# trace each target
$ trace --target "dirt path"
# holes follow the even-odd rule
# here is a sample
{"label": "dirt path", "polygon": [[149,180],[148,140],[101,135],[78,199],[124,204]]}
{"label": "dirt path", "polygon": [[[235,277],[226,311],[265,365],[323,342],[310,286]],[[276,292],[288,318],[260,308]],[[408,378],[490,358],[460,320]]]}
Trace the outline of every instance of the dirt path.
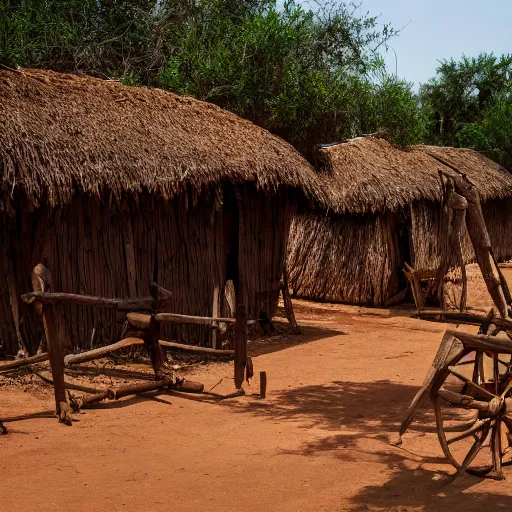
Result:
{"label": "dirt path", "polygon": [[[467,512],[512,510],[511,467],[505,470],[510,480],[502,482],[453,475],[454,469],[445,462],[434,432],[431,411],[425,411],[414,431],[405,435],[403,449],[388,445],[388,436],[396,431],[401,414],[419,386],[433,358],[445,326],[404,317],[402,311],[382,312],[369,316],[357,308],[295,302],[298,321],[309,325],[302,336],[252,345],[253,353],[267,352],[254,358],[255,370],[267,370],[269,380],[268,397],[265,401],[249,396],[220,404],[206,404],[167,395],[126,401],[84,412],[71,429],[57,424],[56,419],[38,419],[10,424],[11,435],[0,437],[0,512],[58,511],[97,512],[110,511],[265,511],[460,511]],[[0,390],[0,416],[51,408],[51,396]],[[228,391],[231,366],[217,363],[204,368],[193,377],[211,386],[225,378],[217,389]],[[257,384],[247,391],[257,393]]]}

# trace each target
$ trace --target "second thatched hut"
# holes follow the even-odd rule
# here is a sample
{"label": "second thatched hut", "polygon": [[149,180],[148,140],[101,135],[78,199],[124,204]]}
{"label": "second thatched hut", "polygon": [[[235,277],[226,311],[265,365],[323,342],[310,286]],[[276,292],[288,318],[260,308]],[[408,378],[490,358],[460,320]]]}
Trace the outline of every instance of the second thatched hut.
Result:
{"label": "second thatched hut", "polygon": [[[417,270],[435,270],[440,264],[439,234],[441,215],[441,189],[438,171],[453,172],[452,167],[467,175],[479,190],[485,219],[497,259],[504,259],[512,256],[512,177],[505,169],[473,150],[443,147],[421,146],[399,149],[382,139],[364,136],[345,143],[320,148],[317,155],[318,172],[330,197],[330,209],[322,214],[307,214],[296,217],[291,228],[288,256],[288,269],[291,285],[295,296],[354,304],[383,306],[397,296],[406,285],[402,271],[405,261]],[[463,242],[463,251],[466,262],[473,260],[472,248],[467,236]]]}

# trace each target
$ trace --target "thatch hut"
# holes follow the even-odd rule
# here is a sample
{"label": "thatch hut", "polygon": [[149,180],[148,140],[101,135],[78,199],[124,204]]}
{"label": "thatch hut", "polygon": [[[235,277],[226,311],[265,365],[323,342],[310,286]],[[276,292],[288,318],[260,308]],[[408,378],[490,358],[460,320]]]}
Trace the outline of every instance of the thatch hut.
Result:
{"label": "thatch hut", "polygon": [[[127,87],[117,82],[38,70],[0,71],[0,226],[2,235],[0,285],[0,352],[15,353],[20,337],[31,352],[37,348],[41,337],[41,323],[30,307],[20,304],[19,295],[31,290],[30,271],[40,261],[52,271],[55,291],[111,297],[147,297],[152,279],[172,292],[171,312],[212,317],[223,313],[225,282],[232,281],[251,318],[272,317],[276,309],[281,275],[291,216],[299,202],[316,201],[321,195],[315,170],[288,144],[255,125],[213,105],[155,89]],[[73,306],[59,306],[73,351],[114,340],[122,327],[113,311]],[[175,327],[167,336],[189,343],[209,345],[211,331],[202,326]]]}
{"label": "thatch hut", "polygon": [[[512,177],[505,169],[473,150],[442,147],[418,146],[402,149],[394,147],[383,139],[365,137],[320,148],[317,155],[318,172],[331,194],[329,211],[323,215],[309,214],[298,216],[292,224],[289,245],[288,266],[291,287],[297,296],[345,303],[382,306],[396,296],[405,286],[402,270],[405,261],[418,270],[434,270],[439,266],[440,258],[439,236],[441,188],[438,170],[452,172],[451,165],[467,175],[480,191],[484,213],[496,256],[502,259],[512,256],[512,233],[507,227],[512,223]],[[463,243],[463,252],[466,262],[472,261],[473,252],[467,235]]]}

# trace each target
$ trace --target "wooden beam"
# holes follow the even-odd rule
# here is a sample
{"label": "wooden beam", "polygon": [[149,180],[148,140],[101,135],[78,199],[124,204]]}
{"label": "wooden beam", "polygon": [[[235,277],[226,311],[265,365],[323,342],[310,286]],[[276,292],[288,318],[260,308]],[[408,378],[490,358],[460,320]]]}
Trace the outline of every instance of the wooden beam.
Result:
{"label": "wooden beam", "polygon": [[498,353],[512,354],[512,343],[508,340],[497,338],[496,336],[480,335],[472,335],[464,332],[453,330],[447,330],[445,335],[450,335],[460,340],[466,348],[478,349],[491,352]]}
{"label": "wooden beam", "polygon": [[[229,323],[236,324],[236,318],[207,317],[197,316],[177,314],[173,313],[160,313],[155,315],[156,320],[160,322],[184,323],[199,324]],[[257,322],[254,320],[248,320],[246,325],[253,325]]]}
{"label": "wooden beam", "polygon": [[164,379],[163,380],[150,382],[129,384],[118,388],[114,390],[114,396],[116,400],[123,397],[136,394],[153,391],[161,389],[168,387],[172,384],[170,380]]}
{"label": "wooden beam", "polygon": [[140,345],[144,344],[144,340],[139,338],[126,338],[116,343],[94,349],[90,351],[84,352],[77,354],[70,354],[65,356],[64,361],[65,366],[83,363],[104,357],[113,352],[122,348],[134,345]]}
{"label": "wooden beam", "polygon": [[[64,378],[64,346],[65,340],[60,339],[55,317],[54,305],[50,303],[42,304],[42,311],[43,321],[47,343],[53,381],[54,383],[54,392],[57,414],[62,422],[69,423],[66,412],[63,408],[67,403],[66,392]],[[43,289],[50,289],[51,275],[49,270],[40,263],[34,269],[33,273],[39,275],[48,276],[40,278],[44,281]],[[38,292],[42,294],[47,292]]]}
{"label": "wooden beam", "polygon": [[25,358],[12,361],[5,362],[0,364],[0,372],[8,371],[12,370],[33,364],[43,362],[49,359],[49,353],[42,353],[37,355]]}
{"label": "wooden beam", "polygon": [[[462,323],[472,325],[485,325],[489,323],[489,320],[487,316],[473,313],[463,313],[452,311],[421,310],[418,314],[419,318],[426,318],[436,320],[438,316],[440,321],[452,321],[452,323]],[[512,330],[512,319],[497,317],[493,317],[490,323],[491,323],[503,330]]]}
{"label": "wooden beam", "polygon": [[188,351],[208,354],[220,356],[228,356],[233,357],[235,354],[235,350],[214,349],[207,347],[196,346],[183,344],[181,343],[159,340],[160,345],[165,348],[174,348]]}
{"label": "wooden beam", "polygon": [[118,298],[107,298],[96,296],[83,295],[68,293],[58,293],[33,291],[26,294],[22,295],[22,299],[25,303],[30,304],[37,302],[44,304],[57,304],[62,303],[87,306],[96,306],[116,308],[123,310],[147,310],[158,309],[168,304],[168,299],[163,299],[156,301],[150,296],[139,298],[128,299]]}

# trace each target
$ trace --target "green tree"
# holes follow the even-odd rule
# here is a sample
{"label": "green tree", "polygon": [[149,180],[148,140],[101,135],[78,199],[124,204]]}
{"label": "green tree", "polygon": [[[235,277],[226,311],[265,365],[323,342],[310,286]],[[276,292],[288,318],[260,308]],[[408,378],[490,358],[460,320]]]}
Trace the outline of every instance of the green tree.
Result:
{"label": "green tree", "polygon": [[394,142],[402,144],[417,141],[420,132],[418,102],[408,83],[386,75],[378,52],[396,32],[389,25],[379,26],[377,17],[359,14],[356,6],[335,0],[307,10],[293,0],[289,0],[280,8],[274,0],[5,0],[0,15],[0,61],[8,66],[44,67],[118,79],[130,85],[155,85],[215,103],[253,121],[286,139],[306,154],[318,143],[338,140],[387,127]]}
{"label": "green tree", "polygon": [[451,61],[443,61],[437,71],[439,75],[421,87],[421,100],[424,111],[428,113],[428,128],[427,141],[437,144],[470,147],[485,153],[503,163],[510,164],[512,159],[512,123],[511,119],[512,99],[512,55],[497,57],[492,54],[482,54],[475,58],[464,57],[460,62]]}

